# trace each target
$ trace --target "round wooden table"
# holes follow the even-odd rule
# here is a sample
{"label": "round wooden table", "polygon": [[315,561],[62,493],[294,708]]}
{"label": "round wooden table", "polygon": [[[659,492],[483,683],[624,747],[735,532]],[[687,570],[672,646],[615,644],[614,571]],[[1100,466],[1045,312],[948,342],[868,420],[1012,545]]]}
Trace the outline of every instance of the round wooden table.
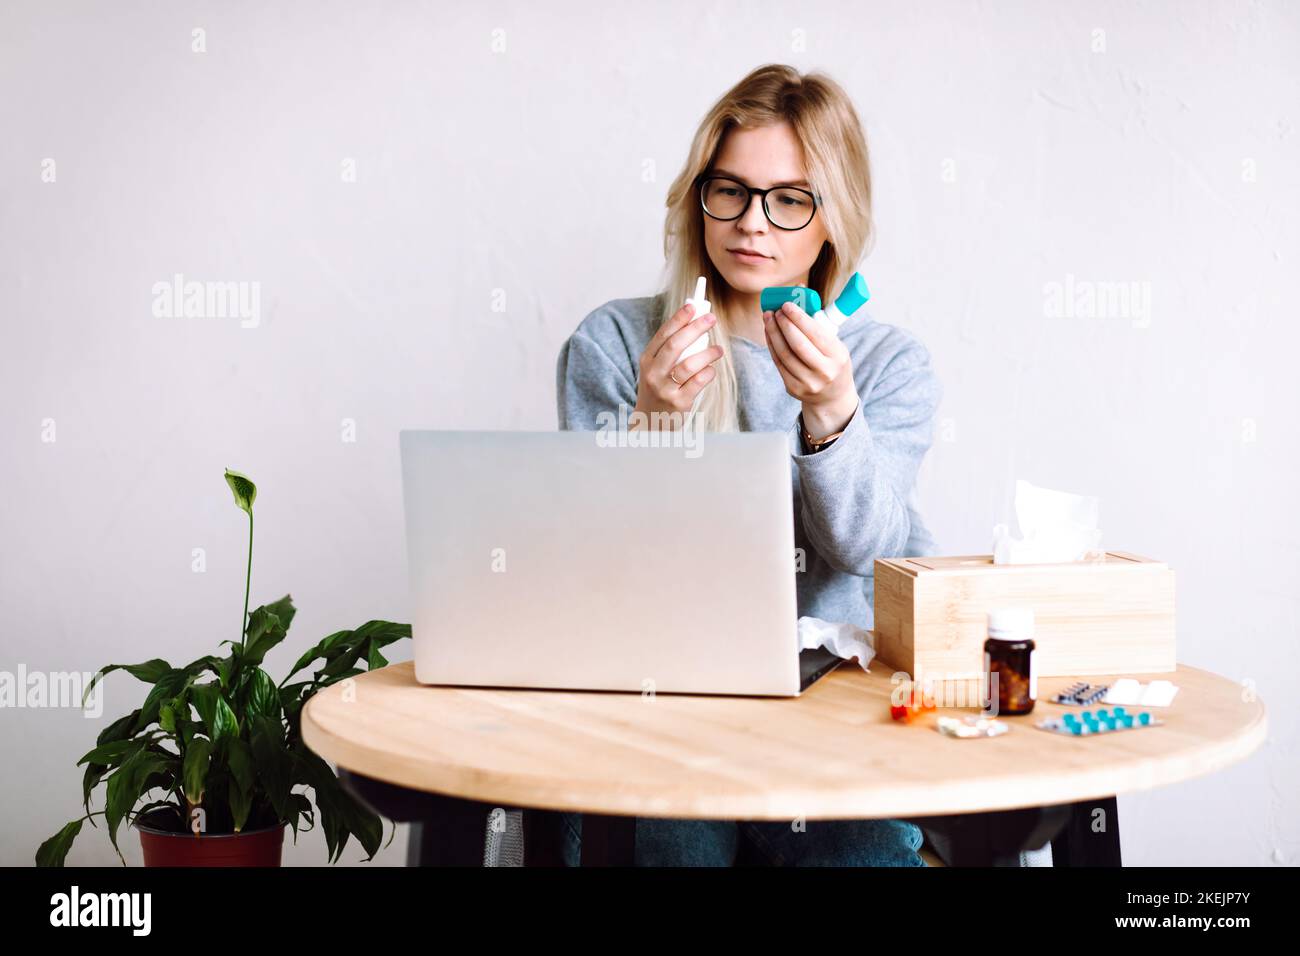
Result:
{"label": "round wooden table", "polygon": [[[1172,707],[1151,709],[1164,726],[1087,738],[1066,737],[1034,729],[1032,723],[1074,709],[1046,702],[1075,678],[1042,678],[1034,713],[1005,719],[1011,732],[991,739],[953,739],[933,729],[938,715],[975,712],[941,709],[904,724],[889,718],[892,669],[876,661],[869,674],[847,661],[796,699],[426,686],[416,682],[412,663],[394,664],[319,692],[304,709],[301,728],[307,746],[352,774],[405,789],[491,806],[573,811],[619,818],[652,817],[768,820],[874,818],[912,819],[1069,804],[1167,785],[1225,768],[1259,748],[1267,732],[1264,704],[1232,680],[1181,664],[1174,674],[1144,676],[1172,680],[1181,688]],[[1110,683],[1114,677],[1089,676],[1091,683]]]}

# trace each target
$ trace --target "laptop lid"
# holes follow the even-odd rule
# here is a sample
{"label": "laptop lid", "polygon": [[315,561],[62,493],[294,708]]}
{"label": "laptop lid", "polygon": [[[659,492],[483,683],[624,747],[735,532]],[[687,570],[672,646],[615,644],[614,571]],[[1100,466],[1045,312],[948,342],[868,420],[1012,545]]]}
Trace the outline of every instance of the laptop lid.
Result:
{"label": "laptop lid", "polygon": [[791,465],[784,433],[697,433],[694,447],[608,447],[617,432],[405,431],[400,434],[416,675],[424,683],[517,687],[760,695],[798,695],[801,681],[796,625]]}

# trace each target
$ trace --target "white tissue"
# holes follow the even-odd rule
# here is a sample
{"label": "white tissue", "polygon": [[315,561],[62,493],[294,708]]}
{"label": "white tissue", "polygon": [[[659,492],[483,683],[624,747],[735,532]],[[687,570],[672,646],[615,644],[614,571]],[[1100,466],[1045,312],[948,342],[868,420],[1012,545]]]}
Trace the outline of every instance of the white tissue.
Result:
{"label": "white tissue", "polygon": [[1015,509],[1022,538],[1013,540],[1006,524],[994,526],[993,560],[995,564],[1052,563],[1083,560],[1099,554],[1101,532],[1098,526],[1099,500],[1095,497],[1077,495],[1036,486],[1026,480],[1016,480]]}
{"label": "white tissue", "polygon": [[797,625],[800,650],[823,647],[833,654],[844,659],[855,657],[864,671],[869,671],[867,666],[875,653],[870,644],[870,632],[849,623],[835,623],[808,616],[798,618]]}

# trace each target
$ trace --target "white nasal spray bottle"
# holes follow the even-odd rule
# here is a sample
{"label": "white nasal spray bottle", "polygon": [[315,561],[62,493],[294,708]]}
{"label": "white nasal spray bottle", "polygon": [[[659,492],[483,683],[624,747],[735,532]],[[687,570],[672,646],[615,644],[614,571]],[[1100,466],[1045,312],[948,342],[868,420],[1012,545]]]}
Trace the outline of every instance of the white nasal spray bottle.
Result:
{"label": "white nasal spray bottle", "polygon": [[[705,298],[706,292],[706,280],[705,276],[699,276],[697,280],[693,295],[687,299],[685,304],[694,305],[694,314],[691,321],[711,311],[711,302]],[[679,357],[678,362],[707,348],[709,344],[709,337],[707,331],[685,348]]]}

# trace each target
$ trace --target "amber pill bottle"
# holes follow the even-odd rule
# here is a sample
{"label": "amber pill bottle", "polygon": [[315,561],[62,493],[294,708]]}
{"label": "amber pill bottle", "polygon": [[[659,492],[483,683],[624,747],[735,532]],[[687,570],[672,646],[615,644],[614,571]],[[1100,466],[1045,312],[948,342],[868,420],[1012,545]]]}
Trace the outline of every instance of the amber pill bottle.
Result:
{"label": "amber pill bottle", "polygon": [[986,687],[990,698],[996,690],[999,715],[1015,715],[1031,713],[1037,696],[1037,676],[1034,664],[1035,643],[1033,639],[1034,619],[1032,608],[1013,607],[998,609],[988,612],[988,634],[984,647],[984,656]]}

